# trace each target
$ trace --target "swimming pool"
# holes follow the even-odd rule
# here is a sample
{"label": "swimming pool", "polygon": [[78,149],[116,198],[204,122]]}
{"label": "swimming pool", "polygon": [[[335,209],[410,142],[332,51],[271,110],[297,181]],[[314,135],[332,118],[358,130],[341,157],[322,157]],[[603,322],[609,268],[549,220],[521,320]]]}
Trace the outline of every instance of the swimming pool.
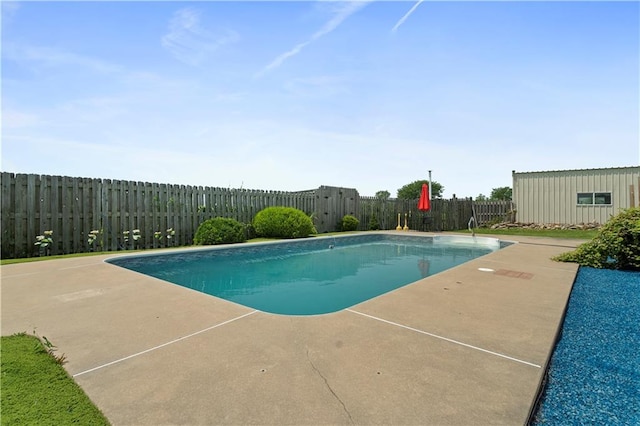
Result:
{"label": "swimming pool", "polygon": [[289,315],[312,315],[329,313],[341,310],[497,250],[507,244],[493,238],[473,237],[411,236],[375,234],[315,238],[282,242],[237,245],[162,254],[131,256],[109,259],[109,263],[266,312]]}

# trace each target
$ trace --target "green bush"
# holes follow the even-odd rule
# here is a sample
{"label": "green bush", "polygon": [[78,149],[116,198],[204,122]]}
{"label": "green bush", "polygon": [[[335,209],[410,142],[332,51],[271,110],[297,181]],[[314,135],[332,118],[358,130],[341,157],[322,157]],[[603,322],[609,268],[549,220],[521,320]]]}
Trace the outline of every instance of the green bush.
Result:
{"label": "green bush", "polygon": [[341,226],[341,230],[344,231],[354,231],[358,229],[359,224],[359,220],[355,217],[351,215],[345,215],[342,219]]}
{"label": "green bush", "polygon": [[583,266],[588,266],[596,268],[631,270],[640,270],[640,207],[624,210],[616,216],[612,218],[603,226],[592,240],[579,246],[573,251],[557,256],[554,260],[577,263]]}
{"label": "green bush", "polygon": [[372,215],[372,216],[369,223],[369,230],[381,230],[380,225],[375,215]]}
{"label": "green bush", "polygon": [[253,221],[253,227],[257,236],[273,238],[297,238],[306,237],[317,232],[310,217],[300,210],[292,207],[268,207],[257,213]]}
{"label": "green bush", "polygon": [[199,245],[209,245],[235,243],[245,242],[247,240],[245,227],[246,226],[234,219],[230,218],[217,217],[207,220],[199,225],[194,237],[194,244]]}

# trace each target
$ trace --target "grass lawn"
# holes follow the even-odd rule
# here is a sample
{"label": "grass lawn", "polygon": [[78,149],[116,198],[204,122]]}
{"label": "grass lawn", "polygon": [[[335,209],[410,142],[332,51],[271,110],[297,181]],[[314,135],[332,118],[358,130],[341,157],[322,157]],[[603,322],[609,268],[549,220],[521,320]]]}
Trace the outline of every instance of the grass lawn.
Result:
{"label": "grass lawn", "polygon": [[[568,229],[564,230],[540,229],[528,229],[520,228],[500,229],[478,228],[474,230],[476,234],[505,235],[541,237],[563,238],[574,239],[580,239],[589,240],[597,236],[598,230],[580,230]],[[459,231],[471,234],[469,230]]]}
{"label": "grass lawn", "polygon": [[48,351],[37,337],[22,333],[14,335],[1,337],[0,345],[2,393],[1,404],[1,425],[19,424],[28,425],[66,425],[71,424],[94,425],[110,425],[107,420],[65,370]]}
{"label": "grass lawn", "polygon": [[6,265],[16,263],[21,263],[34,262],[38,261],[59,259],[75,257],[82,257],[99,255],[103,254],[114,253],[112,252],[89,252],[85,253],[80,253],[61,255],[57,255],[37,257],[26,258],[10,259],[0,259],[0,265]]}

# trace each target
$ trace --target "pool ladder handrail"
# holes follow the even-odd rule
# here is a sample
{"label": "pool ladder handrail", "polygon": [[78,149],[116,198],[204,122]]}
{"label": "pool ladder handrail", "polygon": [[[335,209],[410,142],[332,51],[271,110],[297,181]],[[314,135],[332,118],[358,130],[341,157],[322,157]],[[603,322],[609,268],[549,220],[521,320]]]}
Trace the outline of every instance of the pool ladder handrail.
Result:
{"label": "pool ladder handrail", "polygon": [[335,237],[333,237],[333,244],[331,244],[329,245],[329,249],[333,249],[335,247],[336,243]]}
{"label": "pool ladder handrail", "polygon": [[468,224],[468,228],[471,232],[472,233],[472,237],[475,237],[475,230],[472,228],[471,223],[472,225],[472,222],[477,229],[477,222],[475,217],[476,215],[474,207],[472,203],[472,215],[469,220]]}

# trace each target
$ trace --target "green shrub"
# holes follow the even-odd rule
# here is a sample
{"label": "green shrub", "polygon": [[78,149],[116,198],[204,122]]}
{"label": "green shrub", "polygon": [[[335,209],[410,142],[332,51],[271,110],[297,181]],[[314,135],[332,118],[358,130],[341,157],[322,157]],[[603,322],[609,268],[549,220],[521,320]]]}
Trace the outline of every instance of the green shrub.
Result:
{"label": "green shrub", "polygon": [[253,239],[257,237],[253,223],[248,223],[250,224],[245,224],[245,232],[248,240],[249,239]]}
{"label": "green shrub", "polygon": [[351,215],[345,215],[342,219],[341,226],[341,230],[344,231],[354,231],[358,229],[359,224],[359,220],[355,217]]}
{"label": "green shrub", "polygon": [[253,227],[257,236],[273,238],[297,238],[306,237],[317,232],[310,217],[300,210],[292,207],[268,207],[257,213],[253,221]]}
{"label": "green shrub", "polygon": [[246,226],[234,219],[230,218],[217,217],[207,220],[199,225],[194,238],[194,244],[199,245],[209,245],[235,243],[245,242],[247,240],[245,228]]}
{"label": "green shrub", "polygon": [[616,216],[612,218],[603,226],[592,240],[579,246],[573,251],[559,255],[553,260],[578,263],[582,266],[588,266],[596,268],[631,270],[640,270],[640,207],[624,210]]}
{"label": "green shrub", "polygon": [[372,216],[369,223],[369,230],[380,230],[380,225],[375,215],[372,215]]}

